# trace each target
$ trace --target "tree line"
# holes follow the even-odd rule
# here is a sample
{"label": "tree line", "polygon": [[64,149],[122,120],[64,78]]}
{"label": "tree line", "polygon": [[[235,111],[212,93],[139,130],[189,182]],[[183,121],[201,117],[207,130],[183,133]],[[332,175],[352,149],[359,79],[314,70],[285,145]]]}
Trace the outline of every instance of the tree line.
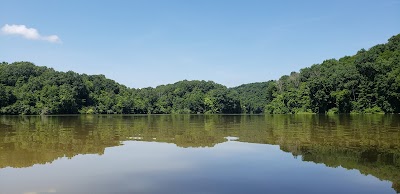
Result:
{"label": "tree line", "polygon": [[186,80],[171,84],[159,86],[155,88],[132,89],[108,79],[103,75],[93,75],[79,74],[71,71],[65,72],[58,72],[51,68],[36,66],[29,62],[16,62],[11,64],[4,63],[0,64],[0,109],[2,114],[75,114],[79,113],[94,114],[171,114],[175,113],[179,114],[200,113],[241,113],[240,103],[235,92],[222,85],[209,81],[188,81]]}
{"label": "tree line", "polygon": [[352,56],[348,56],[338,59],[330,59],[284,76],[277,80],[272,80],[265,82],[245,84],[237,87],[229,88],[211,81],[185,80],[153,88],[149,87],[141,89],[129,88],[105,77],[104,75],[93,75],[79,74],[71,71],[65,72],[60,72],[50,68],[35,65],[29,62],[0,63],[0,114],[7,114],[118,114],[237,114],[241,113],[250,114],[290,114],[313,113],[325,114],[348,113],[400,113],[400,34],[390,38],[388,43],[376,45],[368,50],[362,49]]}

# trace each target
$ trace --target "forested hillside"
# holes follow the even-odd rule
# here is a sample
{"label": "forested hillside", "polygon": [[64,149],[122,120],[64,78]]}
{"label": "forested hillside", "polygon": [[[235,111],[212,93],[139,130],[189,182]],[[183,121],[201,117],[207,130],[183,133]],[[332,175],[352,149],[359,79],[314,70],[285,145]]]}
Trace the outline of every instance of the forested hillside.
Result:
{"label": "forested hillside", "polygon": [[[368,113],[381,112],[391,113],[400,111],[400,34],[389,39],[389,43],[377,45],[367,51],[363,49],[359,51],[356,55],[349,57],[344,57],[338,60],[327,60],[319,65],[314,65],[309,68],[302,69],[299,74],[293,73],[289,76],[285,76],[277,81],[277,86],[282,85],[282,87],[277,87],[276,97],[271,104],[267,106],[267,111],[271,113],[284,113],[300,111],[311,111],[316,113],[335,112],[347,113],[352,112]],[[283,102],[286,106],[280,106]]]}
{"label": "forested hillside", "polygon": [[101,75],[92,75],[80,74],[72,72],[58,72],[51,68],[36,66],[30,62],[0,63],[0,114],[74,114],[78,113],[95,114],[138,114],[211,113],[247,113],[251,114],[268,113],[274,114],[321,113],[400,113],[400,34],[390,38],[388,43],[377,45],[367,50],[362,49],[352,56],[347,56],[338,60],[331,59],[282,77],[278,80],[258,83],[245,84],[234,88],[229,88],[211,81],[182,81],[172,84],[162,85],[155,88],[131,89]]}
{"label": "forested hillside", "polygon": [[[241,97],[242,106],[247,107],[246,112],[258,112],[262,109],[266,113],[276,114],[299,113],[400,113],[400,34],[390,38],[388,43],[377,45],[368,50],[361,49],[356,55],[344,57],[338,60],[334,59],[327,60],[320,64],[315,64],[308,68],[301,69],[300,72],[293,72],[289,75],[282,76],[279,80],[271,82],[248,84],[232,89],[238,91]],[[261,94],[257,90],[262,90]]]}
{"label": "forested hillside", "polygon": [[176,113],[240,113],[240,104],[234,91],[214,82],[198,81],[182,81],[172,84],[159,86],[156,88],[130,89],[111,80],[102,75],[94,75],[78,74],[71,71],[67,72],[59,72],[49,68],[36,66],[28,62],[18,62],[10,64],[4,63],[0,64],[0,106],[2,114],[61,114],[90,113],[109,114],[115,113],[134,114],[146,114],[151,113],[155,114]]}

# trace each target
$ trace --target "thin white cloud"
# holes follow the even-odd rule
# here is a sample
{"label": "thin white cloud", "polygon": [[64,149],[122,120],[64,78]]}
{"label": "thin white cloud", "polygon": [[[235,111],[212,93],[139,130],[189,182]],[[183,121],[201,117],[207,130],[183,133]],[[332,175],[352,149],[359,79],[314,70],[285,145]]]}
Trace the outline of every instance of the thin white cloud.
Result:
{"label": "thin white cloud", "polygon": [[27,39],[34,40],[42,40],[47,41],[53,43],[61,43],[61,39],[56,35],[52,35],[46,36],[40,35],[40,34],[37,29],[33,28],[29,28],[24,25],[12,25],[6,24],[1,28],[1,32],[6,35],[18,35],[23,37]]}

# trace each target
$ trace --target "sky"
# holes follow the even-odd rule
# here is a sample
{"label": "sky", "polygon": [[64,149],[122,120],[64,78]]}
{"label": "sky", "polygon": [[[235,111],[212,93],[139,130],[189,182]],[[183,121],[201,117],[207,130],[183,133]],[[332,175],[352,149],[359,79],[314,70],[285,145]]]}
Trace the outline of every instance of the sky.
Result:
{"label": "sky", "polygon": [[184,80],[210,80],[231,87],[247,83],[272,80],[329,59],[352,55],[362,48],[367,49],[377,44],[385,43],[392,36],[400,33],[400,0],[306,0],[302,1],[292,0],[95,0],[70,0],[66,1],[44,0],[0,0],[0,62],[30,61],[39,66],[47,66],[59,71],[72,71],[89,74],[101,74],[129,87],[137,88],[152,87]]}

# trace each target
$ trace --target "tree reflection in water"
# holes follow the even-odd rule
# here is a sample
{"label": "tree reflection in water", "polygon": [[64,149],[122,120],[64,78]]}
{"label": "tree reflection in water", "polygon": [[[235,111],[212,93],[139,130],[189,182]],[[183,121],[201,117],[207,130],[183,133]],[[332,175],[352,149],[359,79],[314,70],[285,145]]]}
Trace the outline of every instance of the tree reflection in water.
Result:
{"label": "tree reflection in water", "polygon": [[341,166],[348,169],[358,169],[361,173],[372,175],[382,180],[391,180],[393,189],[400,193],[400,147],[400,115],[342,115],[336,116],[314,115],[174,115],[119,115],[115,116],[101,115],[86,115],[82,116],[0,116],[0,168],[10,167],[17,168],[29,167],[35,164],[41,164],[50,163],[58,158],[65,157],[71,158],[80,154],[96,154],[103,155],[106,147],[119,146],[124,141],[144,141],[173,143],[180,147],[211,147],[228,140],[224,137],[238,137],[236,141],[261,144],[279,145],[282,151],[289,152],[295,157],[300,157],[304,161],[324,164],[329,167],[336,167]]}

